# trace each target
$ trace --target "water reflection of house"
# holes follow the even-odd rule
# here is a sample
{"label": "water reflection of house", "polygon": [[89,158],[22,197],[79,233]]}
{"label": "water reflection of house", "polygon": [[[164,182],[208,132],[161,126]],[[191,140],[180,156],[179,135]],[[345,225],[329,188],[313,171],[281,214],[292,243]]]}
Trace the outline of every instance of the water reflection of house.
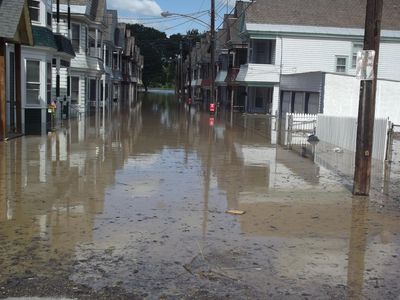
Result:
{"label": "water reflection of house", "polygon": [[[20,239],[22,243],[26,243],[26,250],[32,239],[50,241],[49,247],[60,252],[71,252],[77,244],[88,242],[92,239],[94,220],[98,214],[103,213],[106,188],[114,183],[116,170],[121,168],[131,152],[137,135],[132,135],[128,124],[136,128],[135,120],[128,121],[125,117],[121,122],[119,127],[106,128],[105,137],[100,133],[101,126],[93,133],[89,130],[85,130],[86,143],[82,143],[79,139],[72,136],[77,135],[77,125],[42,138],[36,137],[27,137],[16,140],[11,143],[0,145],[0,218],[0,235],[5,235],[9,240]],[[86,126],[92,126],[89,119],[85,119]],[[13,233],[16,227],[20,228],[18,234]],[[111,145],[119,145],[117,149]],[[39,247],[37,251],[45,249]],[[135,112],[130,117],[134,118]]]}

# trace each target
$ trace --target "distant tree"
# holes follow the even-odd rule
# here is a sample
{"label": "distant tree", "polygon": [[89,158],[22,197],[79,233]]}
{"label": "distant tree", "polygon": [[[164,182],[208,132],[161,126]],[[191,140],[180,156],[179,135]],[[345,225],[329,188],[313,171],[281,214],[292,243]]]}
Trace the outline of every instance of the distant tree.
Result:
{"label": "distant tree", "polygon": [[163,73],[163,59],[165,59],[165,54],[164,45],[167,40],[166,34],[155,29],[154,28],[146,27],[140,24],[129,24],[128,27],[131,31],[133,36],[135,36],[136,43],[140,47],[141,53],[144,57],[144,61],[145,63],[143,71],[143,84],[146,90],[150,85],[154,84],[158,84],[162,83]]}
{"label": "distant tree", "polygon": [[128,26],[136,40],[137,45],[140,47],[145,62],[143,72],[143,83],[146,90],[151,86],[172,86],[175,78],[175,68],[176,58],[180,53],[180,44],[182,41],[184,58],[188,54],[190,42],[194,46],[196,42],[198,42],[204,34],[195,29],[187,31],[185,35],[179,34],[174,34],[169,37],[163,32],[161,32],[153,28],[144,26],[140,24],[128,24]]}

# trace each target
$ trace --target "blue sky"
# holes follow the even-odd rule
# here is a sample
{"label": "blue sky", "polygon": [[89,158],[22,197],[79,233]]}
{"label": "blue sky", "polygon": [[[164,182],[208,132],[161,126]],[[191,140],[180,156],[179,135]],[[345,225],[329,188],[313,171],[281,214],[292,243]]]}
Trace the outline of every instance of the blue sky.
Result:
{"label": "blue sky", "polygon": [[[153,27],[161,31],[165,31],[169,35],[180,32],[181,33],[185,33],[188,29],[196,28],[202,31],[206,30],[207,28],[197,22],[186,18],[178,17],[163,18],[159,15],[162,11],[166,11],[184,14],[195,13],[210,9],[210,0],[108,0],[108,9],[117,9],[118,11],[121,22],[140,23],[144,24],[146,26]],[[216,0],[217,16],[216,27],[221,23],[221,16],[232,8],[233,0]],[[209,23],[209,14],[207,13],[193,15],[208,23]]]}

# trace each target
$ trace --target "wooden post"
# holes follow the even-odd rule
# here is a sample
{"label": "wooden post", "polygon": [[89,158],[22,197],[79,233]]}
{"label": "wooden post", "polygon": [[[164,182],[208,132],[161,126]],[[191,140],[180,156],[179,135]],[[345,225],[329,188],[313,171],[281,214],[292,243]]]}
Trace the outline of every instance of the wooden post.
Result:
{"label": "wooden post", "polygon": [[[210,25],[211,37],[210,35],[211,43],[210,48],[211,54],[210,61],[211,59],[210,65],[211,63],[211,103],[218,104],[216,103],[215,86],[215,0],[211,0],[211,20]],[[216,104],[216,108],[217,110],[217,106]]]}
{"label": "wooden post", "polygon": [[377,81],[381,25],[383,5],[383,0],[367,0],[367,6],[364,42],[364,50],[375,50],[374,73],[374,79],[370,81],[362,80],[360,86],[360,94],[358,120],[355,165],[355,170],[353,192],[354,195],[369,195],[371,175],[371,164],[373,140],[373,135],[375,115],[376,89]]}
{"label": "wooden post", "polygon": [[15,44],[15,86],[16,114],[16,129],[17,133],[22,133],[22,103],[21,76],[21,45],[19,44]]}
{"label": "wooden post", "polygon": [[0,39],[0,139],[2,139],[6,138],[6,82],[5,84],[6,77],[5,72],[6,74],[6,58],[5,60],[6,52],[5,41],[2,39]]}

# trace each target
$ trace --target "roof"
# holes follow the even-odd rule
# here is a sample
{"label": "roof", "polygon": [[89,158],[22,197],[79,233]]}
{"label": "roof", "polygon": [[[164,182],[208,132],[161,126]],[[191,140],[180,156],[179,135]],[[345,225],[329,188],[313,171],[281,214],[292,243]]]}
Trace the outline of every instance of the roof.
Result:
{"label": "roof", "polygon": [[[246,23],[275,24],[336,27],[345,28],[364,28],[365,24],[366,4],[368,0],[282,0],[278,1],[274,0],[257,0],[251,4],[245,12]],[[383,10],[382,29],[391,30],[400,30],[400,1],[396,0],[385,0]]]}
{"label": "roof", "polygon": [[[71,12],[73,13],[77,13],[81,14],[82,13],[86,14],[89,18],[98,22],[103,22],[105,17],[106,9],[106,0],[69,0],[69,1],[71,8]],[[68,0],[60,0],[60,4],[65,5],[60,9],[64,12],[65,7],[68,3]]]}
{"label": "roof", "polygon": [[18,28],[23,11],[25,0],[0,0],[0,37],[8,39],[14,39],[16,33]]}
{"label": "roof", "polygon": [[34,46],[37,46],[51,48],[58,50],[58,46],[55,39],[54,35],[52,31],[46,27],[36,26],[32,26],[33,39],[34,41]]}

